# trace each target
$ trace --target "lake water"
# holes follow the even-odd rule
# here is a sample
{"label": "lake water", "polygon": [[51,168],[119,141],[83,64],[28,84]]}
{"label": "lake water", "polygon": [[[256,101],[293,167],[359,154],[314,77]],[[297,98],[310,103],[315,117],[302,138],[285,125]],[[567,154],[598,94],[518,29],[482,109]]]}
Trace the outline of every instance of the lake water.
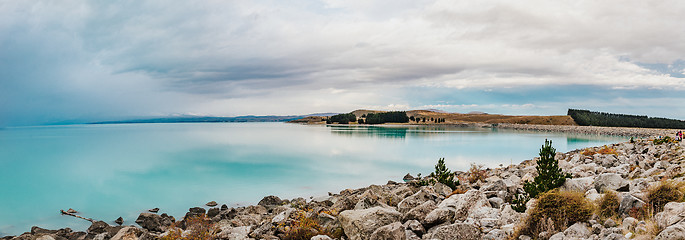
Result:
{"label": "lake water", "polygon": [[444,157],[450,170],[467,170],[472,162],[491,167],[518,163],[536,156],[545,139],[553,139],[553,146],[560,152],[624,141],[626,138],[558,133],[528,132],[482,128],[428,127],[310,126],[281,123],[187,123],[177,124],[68,125],[0,129],[0,236],[21,234],[34,225],[52,229],[68,227],[77,230],[85,230],[89,224],[83,220],[60,215],[59,209],[75,208],[83,216],[111,222],[121,215],[127,224],[133,224],[140,212],[156,207],[180,219],[189,208],[214,200],[232,206],[254,205],[265,195],[275,195],[284,198],[319,196],[345,189],[385,183],[389,180],[400,182],[405,174],[430,173],[439,157]]}

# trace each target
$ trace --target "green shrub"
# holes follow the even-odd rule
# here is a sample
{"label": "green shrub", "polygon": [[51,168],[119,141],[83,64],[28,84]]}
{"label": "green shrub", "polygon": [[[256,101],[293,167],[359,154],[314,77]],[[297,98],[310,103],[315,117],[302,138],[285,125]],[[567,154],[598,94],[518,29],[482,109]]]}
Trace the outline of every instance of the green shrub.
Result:
{"label": "green shrub", "polygon": [[540,232],[547,231],[562,231],[577,222],[583,222],[588,220],[592,214],[593,210],[593,205],[585,198],[583,193],[567,191],[552,190],[540,195],[534,208],[530,210],[530,214],[525,220],[523,225],[518,230],[516,235],[526,235],[534,237],[538,236]]}
{"label": "green shrub", "polygon": [[540,157],[537,161],[536,169],[538,174],[539,175],[535,177],[533,182],[524,182],[524,191],[532,198],[536,198],[540,194],[559,187],[562,186],[567,178],[571,178],[571,175],[563,172],[558,166],[558,161],[554,158],[556,154],[556,150],[552,146],[552,141],[545,140],[545,143],[540,150]]}
{"label": "green shrub", "polygon": [[647,197],[650,205],[655,213],[663,211],[663,207],[669,202],[681,202],[683,198],[682,184],[677,184],[672,181],[662,181],[655,187],[649,189]]}
{"label": "green shrub", "polygon": [[620,205],[620,201],[615,191],[607,191],[598,201],[598,216],[605,218],[609,218],[618,216],[618,210]]}
{"label": "green shrub", "polygon": [[435,171],[432,175],[437,179],[437,182],[443,183],[449,187],[453,190],[455,190],[456,189],[458,185],[460,185],[459,181],[454,181],[454,176],[452,172],[447,168],[444,162],[444,158],[440,158],[435,166]]}

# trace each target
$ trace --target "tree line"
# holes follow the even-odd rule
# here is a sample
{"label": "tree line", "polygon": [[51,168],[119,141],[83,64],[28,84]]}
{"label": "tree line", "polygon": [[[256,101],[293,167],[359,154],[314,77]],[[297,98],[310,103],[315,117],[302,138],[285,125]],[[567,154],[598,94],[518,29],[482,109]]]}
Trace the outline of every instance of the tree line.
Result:
{"label": "tree line", "polygon": [[336,123],[343,124],[347,124],[351,122],[357,122],[361,124],[371,124],[394,123],[409,123],[409,118],[405,111],[394,111],[390,112],[374,113],[369,113],[361,116],[363,117],[357,120],[356,116],[352,113],[338,114],[324,119],[327,124]]}
{"label": "tree line", "polygon": [[685,128],[685,121],[673,119],[661,118],[638,115],[617,114],[601,112],[595,112],[587,110],[573,109],[568,109],[568,115],[571,116],[576,123],[582,126],[596,126],[619,127],[629,127],[652,128],[661,128],[680,129]]}

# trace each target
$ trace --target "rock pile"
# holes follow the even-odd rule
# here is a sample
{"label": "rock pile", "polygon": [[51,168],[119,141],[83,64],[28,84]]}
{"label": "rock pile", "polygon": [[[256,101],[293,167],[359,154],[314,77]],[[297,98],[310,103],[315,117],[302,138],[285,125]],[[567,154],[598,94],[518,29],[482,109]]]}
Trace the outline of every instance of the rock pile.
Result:
{"label": "rock pile", "polygon": [[[206,217],[212,233],[219,239],[292,239],[296,236],[305,236],[309,239],[404,239],[408,240],[431,239],[507,239],[514,236],[519,225],[524,223],[530,213],[520,213],[512,209],[511,199],[520,192],[524,181],[533,179],[537,175],[534,158],[515,165],[487,170],[487,178],[468,183],[468,172],[454,173],[463,181],[456,192],[441,183],[420,186],[418,179],[408,176],[409,183],[389,182],[385,185],[343,190],[339,193],[307,200],[301,198],[283,200],[275,196],[267,196],[255,206],[230,208],[226,206],[206,208],[192,208],[180,222],[165,214],[141,213],[136,222],[141,227],[127,226],[111,226],[104,222],[96,222],[85,232],[74,232],[69,229],[47,230],[36,227],[18,237],[5,237],[0,239],[38,239],[42,240],[63,239],[156,239],[170,236],[176,232],[187,235],[192,233],[193,217]],[[603,220],[597,214],[585,222],[579,222],[567,227],[535,236],[522,235],[518,239],[548,238],[553,239],[628,239],[632,238],[685,239],[685,202],[670,202],[650,220],[631,218],[631,211],[649,204],[648,190],[665,179],[684,180],[685,144],[667,143],[656,145],[648,140],[609,145],[613,154],[603,154],[600,147],[557,154],[556,158],[563,170],[574,175],[562,186],[564,190],[583,192],[586,199],[596,201],[609,191],[616,191],[620,201],[619,217]],[[534,199],[527,202],[529,212],[536,205]]]}

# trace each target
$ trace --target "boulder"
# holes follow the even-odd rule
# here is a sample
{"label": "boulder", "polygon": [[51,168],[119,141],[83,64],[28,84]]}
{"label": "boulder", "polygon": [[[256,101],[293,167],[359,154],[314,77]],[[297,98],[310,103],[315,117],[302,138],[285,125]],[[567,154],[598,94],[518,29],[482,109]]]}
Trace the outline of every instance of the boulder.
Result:
{"label": "boulder", "polygon": [[429,200],[412,209],[405,214],[404,213],[403,219],[404,221],[411,220],[416,220],[423,221],[428,214],[435,209],[437,205],[436,205],[434,201],[430,200]]}
{"label": "boulder", "polygon": [[448,186],[442,183],[438,182],[434,184],[433,187],[436,193],[437,193],[440,195],[445,197],[451,194],[453,190]]}
{"label": "boulder", "polygon": [[339,214],[339,219],[345,234],[352,240],[368,239],[373,232],[378,228],[400,220],[402,216],[401,213],[392,208],[374,207],[369,209],[357,210],[348,210],[344,211]]}
{"label": "boulder", "polygon": [[503,230],[497,229],[495,229],[491,231],[484,235],[482,239],[485,240],[495,240],[506,239],[508,238],[508,234]]}
{"label": "boulder", "polygon": [[491,207],[499,209],[500,208],[503,206],[505,201],[501,198],[497,197],[491,197],[493,198],[489,198],[488,201],[489,202]]}
{"label": "boulder", "polygon": [[490,207],[490,204],[485,196],[481,191],[472,189],[463,194],[456,194],[444,200],[439,204],[437,208],[450,208],[455,210],[455,220],[462,221],[475,209],[485,207]]}
{"label": "boulder", "polygon": [[408,220],[410,221],[406,221],[403,225],[405,229],[406,230],[411,231],[415,234],[419,236],[425,234],[425,228],[421,224],[419,221],[415,220]]}
{"label": "boulder", "polygon": [[215,201],[211,201],[207,203],[206,202],[206,206],[213,207],[217,206],[219,204]]}
{"label": "boulder", "polygon": [[124,221],[122,217],[118,217],[120,218],[117,218],[114,222],[119,225],[121,225],[125,222]]}
{"label": "boulder", "polygon": [[166,228],[167,227],[162,224],[163,220],[162,217],[156,214],[152,213],[141,213],[135,222],[143,228],[149,231],[158,232],[164,232]]}
{"label": "boulder", "polygon": [[601,193],[607,190],[612,190],[617,191],[624,192],[629,190],[629,182],[622,178],[620,174],[612,173],[605,173],[599,175],[595,180],[594,186],[597,191]]}
{"label": "boulder", "polygon": [[152,208],[154,209],[150,209],[147,211],[154,213],[156,213],[161,209],[157,208]]}
{"label": "boulder", "polygon": [[486,185],[479,190],[484,191],[496,191],[494,192],[503,191],[507,191],[507,186],[505,182],[501,179],[498,179]]}
{"label": "boulder", "polygon": [[422,222],[426,227],[430,227],[442,224],[443,223],[451,223],[456,213],[456,210],[452,208],[445,207],[443,208],[437,208],[432,211],[427,215],[426,216]]}
{"label": "boulder", "polygon": [[227,226],[224,226],[220,227],[221,231],[217,234],[217,238],[222,239],[241,240],[245,240],[250,239],[248,235],[250,232],[252,228],[252,226],[233,227]]}
{"label": "boulder", "polygon": [[620,203],[619,209],[619,213],[623,214],[628,215],[630,210],[633,208],[640,208],[645,205],[645,202],[631,195],[626,193],[627,194],[623,194],[623,197]]}
{"label": "boulder", "polygon": [[283,202],[279,197],[271,195],[265,197],[261,200],[259,201],[258,205],[260,206],[269,207],[273,207],[282,205]]}
{"label": "boulder", "polygon": [[333,239],[326,235],[315,235],[317,236],[313,236],[310,240],[333,240]]}
{"label": "boulder", "polygon": [[125,227],[118,231],[110,240],[137,240],[143,233],[144,232],[139,229],[135,227],[134,227],[128,226],[130,227]]}
{"label": "boulder", "polygon": [[525,213],[520,213],[512,209],[511,205],[505,205],[501,212],[501,216],[500,219],[501,223],[500,224],[504,226],[504,225],[515,224],[521,222],[525,215]]}
{"label": "boulder", "polygon": [[567,228],[564,232],[564,234],[566,238],[577,239],[585,239],[589,238],[592,233],[588,228],[585,223],[579,222],[578,222]]}
{"label": "boulder", "polygon": [[562,188],[569,191],[574,191],[585,192],[592,188],[594,183],[594,181],[593,177],[582,177],[580,178],[576,178],[566,179]]}
{"label": "boulder", "polygon": [[622,227],[625,231],[635,231],[635,229],[638,223],[638,220],[632,217],[628,217],[624,219],[623,218]]}
{"label": "boulder", "polygon": [[216,216],[220,213],[220,209],[218,208],[210,208],[207,212],[207,217],[212,218]]}
{"label": "boulder", "polygon": [[423,239],[432,239],[449,240],[453,239],[468,240],[477,240],[481,239],[482,233],[476,225],[469,223],[457,223],[453,224],[440,226],[430,230]]}
{"label": "boulder", "polygon": [[97,222],[93,222],[89,228],[87,230],[88,233],[93,234],[98,234],[106,232],[108,227],[109,229],[110,225],[103,221],[95,221]]}
{"label": "boulder", "polygon": [[406,240],[405,228],[403,226],[400,222],[395,222],[390,224],[389,224],[379,228],[372,233],[369,239],[372,240],[383,240],[387,239],[402,240]]}
{"label": "boulder", "polygon": [[194,208],[189,208],[189,210],[186,214],[184,218],[184,219],[188,219],[188,218],[200,216],[205,214],[206,212],[207,211],[203,208],[199,207],[192,207]]}
{"label": "boulder", "polygon": [[668,202],[664,207],[663,211],[656,214],[655,219],[657,224],[659,228],[664,229],[670,226],[678,223],[682,223],[685,218],[685,202]]}
{"label": "boulder", "polygon": [[685,240],[685,226],[682,225],[684,224],[678,224],[667,227],[663,230],[656,236],[655,240]]}
{"label": "boulder", "polygon": [[414,208],[429,200],[433,200],[438,198],[435,192],[430,188],[423,188],[411,196],[405,198],[397,204],[397,208],[401,213],[405,213]]}

